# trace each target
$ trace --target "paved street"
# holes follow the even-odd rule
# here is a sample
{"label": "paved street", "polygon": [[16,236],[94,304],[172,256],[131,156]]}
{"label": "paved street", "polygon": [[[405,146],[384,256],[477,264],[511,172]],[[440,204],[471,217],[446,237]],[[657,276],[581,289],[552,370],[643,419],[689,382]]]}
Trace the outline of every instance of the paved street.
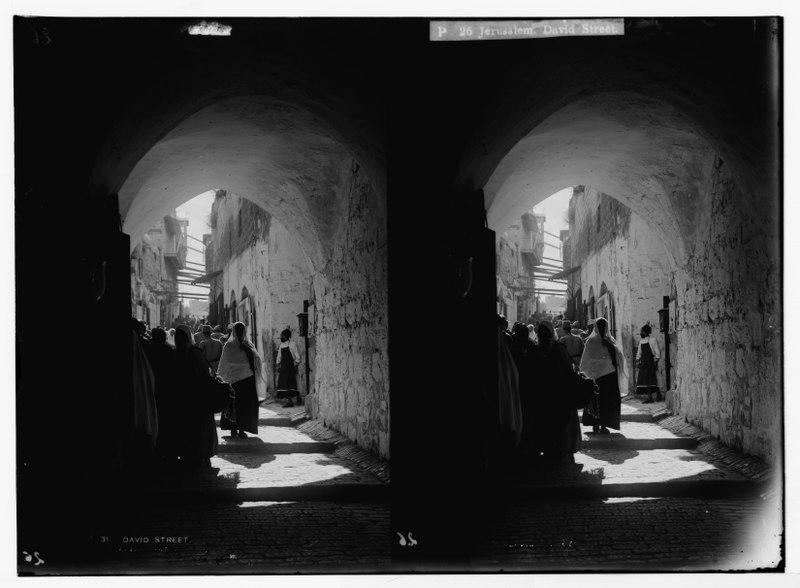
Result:
{"label": "paved street", "polygon": [[337,503],[322,501],[298,502],[274,502],[254,501],[236,504],[223,503],[201,507],[194,505],[157,506],[132,513],[129,520],[119,530],[95,537],[106,560],[99,568],[114,572],[124,568],[143,572],[163,570],[173,573],[297,573],[377,572],[390,566],[389,534],[390,510],[388,503],[375,504]]}
{"label": "paved street", "polygon": [[[663,404],[648,406],[630,398],[623,403],[621,431],[606,435],[583,433],[583,449],[576,457],[576,464],[516,473],[507,477],[503,501],[492,501],[483,533],[486,539],[477,543],[470,565],[481,571],[700,571],[749,570],[774,567],[780,560],[781,501],[763,464],[734,454],[731,450],[708,442],[702,432],[656,413],[659,423],[650,420],[650,412],[663,412]],[[697,449],[702,440],[704,451]],[[672,444],[672,449],[659,448]]]}
{"label": "paved street", "polygon": [[777,543],[773,536],[771,542],[762,543],[769,535],[763,527],[766,513],[777,509],[776,501],[683,498],[623,498],[556,500],[507,504],[492,510],[488,542],[481,545],[482,554],[474,558],[473,565],[485,571],[563,571],[600,570],[627,571],[739,570],[756,568],[773,560]]}
{"label": "paved street", "polygon": [[[623,404],[622,430],[608,435],[584,433],[583,448],[573,465],[553,467],[520,466],[498,481],[497,496],[476,508],[470,548],[457,566],[443,571],[529,572],[610,570],[617,571],[740,570],[777,565],[781,504],[763,465],[709,444],[701,432],[665,415],[662,406],[645,406],[630,399]],[[413,563],[391,559],[399,538],[392,528],[387,466],[315,422],[304,422],[301,409],[286,410],[270,405],[261,409],[260,435],[243,440],[221,436],[220,451],[207,472],[154,472],[136,481],[136,500],[99,526],[88,540],[95,553],[78,572],[87,573],[275,574],[298,573],[398,572],[418,570]],[[423,544],[430,538],[417,533],[415,540]]]}

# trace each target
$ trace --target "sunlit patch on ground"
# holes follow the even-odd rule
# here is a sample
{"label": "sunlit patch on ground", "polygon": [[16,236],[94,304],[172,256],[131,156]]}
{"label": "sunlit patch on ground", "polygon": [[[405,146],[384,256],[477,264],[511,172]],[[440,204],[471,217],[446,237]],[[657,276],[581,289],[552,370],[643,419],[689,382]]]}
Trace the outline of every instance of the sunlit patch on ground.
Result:
{"label": "sunlit patch on ground", "polygon": [[628,503],[632,503],[646,501],[658,500],[658,498],[652,497],[612,497],[603,499],[604,504]]}

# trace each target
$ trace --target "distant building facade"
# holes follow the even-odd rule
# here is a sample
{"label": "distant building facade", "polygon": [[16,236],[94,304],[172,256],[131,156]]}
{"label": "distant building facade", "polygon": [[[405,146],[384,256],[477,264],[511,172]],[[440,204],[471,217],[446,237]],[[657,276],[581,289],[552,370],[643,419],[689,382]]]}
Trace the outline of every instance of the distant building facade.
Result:
{"label": "distant building facade", "polygon": [[248,200],[219,189],[212,205],[210,234],[204,236],[207,275],[198,282],[211,285],[207,319],[210,324],[219,325],[224,329],[240,320],[247,326],[248,336],[263,358],[263,376],[267,384],[267,395],[274,395],[277,375],[276,364],[281,330],[289,329],[300,353],[302,362],[298,375],[298,386],[304,394],[313,389],[313,369],[310,383],[305,381],[305,342],[298,332],[299,323],[298,316],[304,310],[304,302],[309,302],[309,353],[313,366],[315,317],[314,310],[314,290],[308,260],[297,241],[280,222],[262,208]]}
{"label": "distant building facade", "polygon": [[133,316],[152,327],[159,325],[169,327],[182,311],[178,293],[178,273],[185,267],[187,247],[187,237],[186,230],[188,222],[173,215],[166,216],[154,227],[150,229],[136,246],[131,256],[131,303]]}
{"label": "distant building facade", "polygon": [[[659,314],[665,295],[671,299],[671,318],[675,317],[674,306],[675,294],[674,275],[665,246],[643,219],[615,199],[590,187],[577,186],[574,190],[569,206],[569,230],[565,235],[563,246],[565,270],[559,276],[568,281],[566,318],[584,327],[592,320],[601,317],[608,319],[611,333],[622,345],[627,357],[630,377],[624,391],[634,392],[635,376],[634,362],[641,326],[649,324],[662,352],[662,359],[659,363],[659,388],[665,389],[666,380],[664,355],[665,347],[664,333],[660,332]],[[672,368],[669,381],[674,385],[677,341],[673,319],[669,328],[671,344],[670,352]]]}
{"label": "distant building facade", "polygon": [[534,276],[543,263],[544,251],[544,227],[545,216],[527,212],[518,221],[503,233],[496,236],[497,308],[497,312],[506,316],[509,323],[524,322],[538,310],[537,291],[535,287]]}

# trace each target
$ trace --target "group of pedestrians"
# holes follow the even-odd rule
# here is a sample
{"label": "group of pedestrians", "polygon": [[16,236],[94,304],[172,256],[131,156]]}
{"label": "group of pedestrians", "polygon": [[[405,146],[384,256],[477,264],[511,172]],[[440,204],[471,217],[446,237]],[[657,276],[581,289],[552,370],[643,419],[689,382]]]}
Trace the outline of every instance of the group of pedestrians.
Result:
{"label": "group of pedestrians", "polygon": [[[215,380],[229,384],[233,390],[236,420],[221,425],[222,430],[229,430],[232,438],[246,438],[248,433],[258,435],[259,385],[264,387],[261,356],[247,336],[246,326],[241,322],[234,323],[225,334],[222,329],[203,324],[196,334],[188,324],[179,324],[172,328],[174,344],[169,343],[169,333],[163,327],[156,327],[147,332],[142,322],[133,318],[132,330],[134,350],[134,425],[138,446],[144,445],[162,460],[189,468],[210,467],[210,458],[218,452],[218,441],[210,391]],[[296,347],[291,340],[291,332],[287,329],[282,333],[279,355],[279,395],[291,402],[294,396],[298,396],[296,373],[300,358]]]}
{"label": "group of pedestrians", "polygon": [[508,446],[528,459],[553,464],[574,463],[574,453],[580,450],[582,437],[575,392],[581,380],[578,371],[596,382],[598,393],[596,400],[583,409],[582,425],[592,427],[593,433],[606,434],[612,429],[619,429],[621,404],[619,377],[624,374],[625,361],[622,349],[608,331],[608,321],[603,318],[596,319],[592,332],[584,338],[572,333],[571,321],[563,321],[559,326],[560,338],[552,321],[540,320],[532,333],[528,326],[518,323],[509,331],[506,319],[498,314],[499,423]]}

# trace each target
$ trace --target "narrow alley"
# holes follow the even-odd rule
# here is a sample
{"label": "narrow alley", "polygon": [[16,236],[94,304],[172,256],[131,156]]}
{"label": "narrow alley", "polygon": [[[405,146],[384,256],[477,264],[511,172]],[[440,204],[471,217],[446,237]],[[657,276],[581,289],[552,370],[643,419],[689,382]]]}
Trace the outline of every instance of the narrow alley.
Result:
{"label": "narrow alley", "polygon": [[[457,566],[437,568],[446,572],[542,572],[755,570],[775,566],[774,554],[780,552],[780,537],[769,534],[782,510],[771,470],[760,460],[742,457],[666,411],[662,402],[648,406],[635,399],[623,401],[621,430],[606,436],[583,432],[583,446],[573,465],[531,468],[520,465],[494,481],[483,515],[477,509],[472,517],[474,541]],[[403,539],[391,532],[390,466],[307,417],[302,407],[285,409],[272,402],[260,408],[259,436],[232,440],[219,430],[220,448],[210,470],[153,472],[148,476],[137,476],[125,490],[132,508],[116,510],[114,519],[102,521],[88,538],[93,553],[73,573],[283,574],[378,573],[426,571],[426,566],[392,559],[392,543]],[[409,551],[426,541],[425,533],[415,533]]]}
{"label": "narrow alley", "polygon": [[741,456],[665,410],[662,402],[646,406],[636,399],[623,401],[621,430],[606,436],[583,432],[583,448],[575,456],[576,464],[510,475],[490,507],[484,536],[490,538],[476,547],[473,565],[482,571],[648,571],[751,570],[774,567],[782,538],[772,533],[781,514],[780,500],[770,468],[759,460]]}

